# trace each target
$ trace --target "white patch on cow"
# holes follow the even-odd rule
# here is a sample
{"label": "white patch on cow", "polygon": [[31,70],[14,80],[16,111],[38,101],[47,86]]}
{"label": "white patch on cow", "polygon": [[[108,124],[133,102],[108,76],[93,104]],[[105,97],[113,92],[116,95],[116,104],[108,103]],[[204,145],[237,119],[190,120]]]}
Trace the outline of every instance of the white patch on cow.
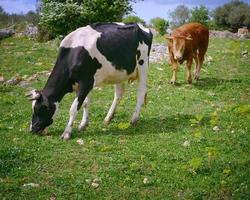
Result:
{"label": "white patch on cow", "polygon": [[101,33],[91,28],[91,26],[87,25],[89,26],[82,27],[72,32],[63,39],[60,45],[60,47],[70,48],[74,48],[83,46],[87,51],[91,51],[91,49],[96,48],[96,43],[97,39],[101,36]]}
{"label": "white patch on cow", "polygon": [[143,65],[141,65],[137,64],[138,69],[138,73],[139,79],[138,85],[137,102],[134,113],[132,117],[131,122],[133,124],[138,120],[141,108],[141,107],[145,102],[147,90],[147,81],[148,63],[148,46],[144,43],[139,43],[138,49],[141,53],[141,55],[137,62],[140,60],[144,60]]}
{"label": "white patch on cow", "polygon": [[77,112],[77,108],[79,101],[78,103],[78,98],[75,98],[71,106],[70,111],[70,118],[68,123],[62,135],[61,136],[62,139],[69,139],[71,135],[72,131],[72,129],[75,117],[76,117]]}
{"label": "white patch on cow", "polygon": [[142,24],[138,23],[138,25],[140,28],[141,29],[145,32],[150,33],[150,30],[149,29],[144,27]]}
{"label": "white patch on cow", "polygon": [[34,114],[34,108],[37,101],[38,100],[33,100],[32,103],[32,110]]}
{"label": "white patch on cow", "polygon": [[89,102],[90,100],[88,96],[87,96],[84,101],[83,104],[83,115],[80,125],[79,123],[79,128],[78,126],[79,130],[83,131],[81,130],[84,130],[87,126],[89,121],[89,117],[87,116],[89,116],[88,109]]}
{"label": "white patch on cow", "polygon": [[121,99],[124,92],[124,84],[116,84],[115,86],[114,99],[112,104],[104,120],[105,124],[109,124],[114,115],[114,114],[119,103]]}
{"label": "white patch on cow", "polygon": [[127,24],[120,22],[113,22],[116,24],[121,26],[125,26]]}

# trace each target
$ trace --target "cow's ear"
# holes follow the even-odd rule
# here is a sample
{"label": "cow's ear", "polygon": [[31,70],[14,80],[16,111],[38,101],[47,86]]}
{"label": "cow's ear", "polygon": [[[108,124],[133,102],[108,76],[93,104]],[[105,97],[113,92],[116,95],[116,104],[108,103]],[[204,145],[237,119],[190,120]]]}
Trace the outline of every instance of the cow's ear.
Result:
{"label": "cow's ear", "polygon": [[165,37],[168,41],[172,42],[173,41],[173,37],[171,36],[167,36]]}
{"label": "cow's ear", "polygon": [[31,91],[25,94],[26,98],[27,96],[30,101],[37,100],[40,98],[41,98],[41,92],[37,90],[31,90]]}
{"label": "cow's ear", "polygon": [[187,40],[193,40],[192,36],[190,34],[184,39]]}

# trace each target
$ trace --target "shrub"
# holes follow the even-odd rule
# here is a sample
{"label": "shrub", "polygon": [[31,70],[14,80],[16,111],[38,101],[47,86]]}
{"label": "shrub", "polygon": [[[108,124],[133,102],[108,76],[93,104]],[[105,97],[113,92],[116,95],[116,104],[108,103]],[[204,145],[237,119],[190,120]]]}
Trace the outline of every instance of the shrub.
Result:
{"label": "shrub", "polygon": [[79,27],[92,23],[97,22],[102,22],[121,21],[123,15],[129,13],[132,9],[130,2],[133,0],[112,0],[114,1],[106,0],[52,0],[42,0],[41,5],[41,17],[39,25],[41,32],[47,32],[50,34],[50,38],[60,35],[65,35]]}
{"label": "shrub", "polygon": [[129,23],[132,22],[136,23],[140,23],[144,25],[146,24],[144,20],[137,16],[131,15],[128,16],[122,19],[124,20],[121,20],[125,23]]}
{"label": "shrub", "polygon": [[166,29],[167,29],[169,25],[168,21],[165,20],[165,19],[158,17],[151,19],[150,22],[154,28],[158,31],[160,35],[164,35],[166,33]]}

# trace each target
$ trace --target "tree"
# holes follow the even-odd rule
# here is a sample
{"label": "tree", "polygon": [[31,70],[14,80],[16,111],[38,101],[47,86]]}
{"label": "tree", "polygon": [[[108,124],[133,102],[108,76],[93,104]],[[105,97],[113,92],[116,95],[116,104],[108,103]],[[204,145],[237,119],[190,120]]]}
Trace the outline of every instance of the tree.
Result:
{"label": "tree", "polygon": [[154,18],[153,17],[150,21],[150,25],[151,23],[153,27],[158,31],[160,35],[164,35],[166,33],[166,29],[167,29],[169,25],[168,21],[165,20],[165,19],[158,17]]}
{"label": "tree", "polygon": [[198,22],[204,25],[208,26],[209,18],[209,13],[208,9],[204,6],[201,5],[200,7],[195,7],[195,8],[191,10],[191,16],[189,20],[189,22]]}
{"label": "tree", "polygon": [[122,21],[125,23],[128,23],[132,22],[136,23],[140,23],[144,25],[146,24],[144,20],[137,16],[132,15],[128,15],[130,16],[126,16],[125,19],[124,17]]}
{"label": "tree", "polygon": [[4,10],[2,6],[0,6],[0,28],[4,27],[4,26],[8,21],[8,15]]}
{"label": "tree", "polygon": [[229,30],[235,31],[239,28],[243,26],[247,26],[249,29],[250,25],[250,6],[242,1],[238,0],[232,0],[232,1],[222,6],[215,9],[213,13],[214,21],[217,27],[223,29],[231,29]]}
{"label": "tree", "polygon": [[190,12],[189,8],[184,5],[180,5],[176,7],[174,11],[170,13],[170,18],[172,19],[171,24],[173,27],[177,27],[182,25],[186,23],[188,20],[190,16]]}
{"label": "tree", "polygon": [[65,35],[77,28],[91,23],[98,22],[104,22],[121,21],[123,16],[131,12],[132,10],[131,2],[135,0],[112,0],[114,1],[106,0],[41,0],[41,9],[40,30],[46,33],[46,32],[50,34],[50,38],[59,35]]}

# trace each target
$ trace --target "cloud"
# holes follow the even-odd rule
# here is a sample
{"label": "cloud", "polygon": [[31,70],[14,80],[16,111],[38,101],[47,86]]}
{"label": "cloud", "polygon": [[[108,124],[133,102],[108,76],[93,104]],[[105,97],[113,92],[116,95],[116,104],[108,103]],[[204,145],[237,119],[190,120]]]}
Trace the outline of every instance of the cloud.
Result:
{"label": "cloud", "polygon": [[24,13],[24,14],[31,10],[35,11],[36,9],[36,0],[0,0],[0,6],[2,6],[5,11],[9,13]]}

